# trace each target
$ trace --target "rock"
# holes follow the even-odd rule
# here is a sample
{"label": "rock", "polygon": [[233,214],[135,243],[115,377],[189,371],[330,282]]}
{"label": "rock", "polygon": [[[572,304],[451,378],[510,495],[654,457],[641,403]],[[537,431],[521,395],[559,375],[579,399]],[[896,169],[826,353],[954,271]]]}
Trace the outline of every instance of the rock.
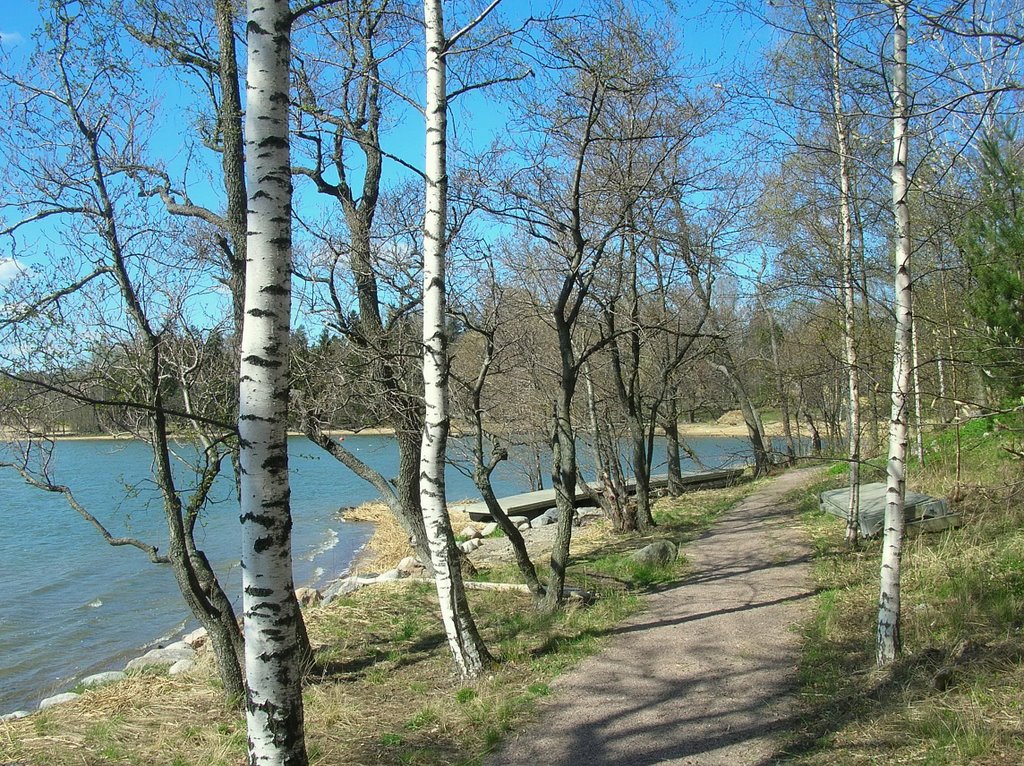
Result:
{"label": "rock", "polygon": [[323,593],[323,603],[328,604],[340,597],[359,589],[364,583],[361,582],[361,578],[355,576],[333,581]]}
{"label": "rock", "polygon": [[407,556],[400,561],[396,568],[406,576],[411,576],[412,574],[421,572],[426,569],[423,564],[414,556]]}
{"label": "rock", "polygon": [[192,670],[195,665],[194,661],[190,659],[182,659],[171,665],[167,673],[172,676],[183,674]]}
{"label": "rock", "polygon": [[39,709],[43,710],[53,706],[66,703],[74,700],[82,696],[73,692],[67,692],[43,699],[39,704]]}
{"label": "rock", "polygon": [[127,676],[123,671],[109,671],[91,675],[84,678],[79,682],[81,686],[88,687],[99,686],[123,680]]}
{"label": "rock", "polygon": [[304,587],[296,589],[295,594],[300,606],[306,607],[315,606],[321,603],[323,599],[322,595],[317,589]]}
{"label": "rock", "polygon": [[471,552],[479,548],[483,545],[483,538],[476,538],[470,541],[471,547]]}
{"label": "rock", "polygon": [[525,523],[529,524],[529,518],[525,516],[509,516],[509,521],[518,528],[521,524]]}
{"label": "rock", "polygon": [[469,540],[479,538],[483,535],[480,529],[474,525],[468,525],[463,528],[459,534],[459,536]]}
{"label": "rock", "polygon": [[401,579],[403,575],[398,568],[395,568],[387,571],[379,575],[376,579],[377,582],[382,582],[395,581]]}
{"label": "rock", "polygon": [[195,654],[195,650],[183,641],[179,641],[162,648],[153,649],[145,654],[130,661],[126,666],[126,670],[140,669],[149,666],[159,666],[168,667],[183,659],[192,659]]}
{"label": "rock", "polygon": [[549,525],[554,523],[555,519],[546,515],[542,515],[532,520],[530,524],[531,528],[536,528]]}
{"label": "rock", "polygon": [[17,710],[10,713],[0,716],[0,722],[7,721],[16,720],[30,716],[30,711],[21,710]]}
{"label": "rock", "polygon": [[491,522],[483,526],[481,530],[481,537],[488,537],[495,532],[498,528],[498,524],[495,522]]}
{"label": "rock", "polygon": [[182,639],[184,643],[195,649],[197,649],[208,641],[208,633],[206,629],[201,627],[185,635]]}
{"label": "rock", "polygon": [[630,558],[639,564],[657,566],[664,566],[675,561],[678,555],[678,550],[676,545],[670,541],[666,540],[659,540],[635,552]]}
{"label": "rock", "polygon": [[458,543],[457,546],[462,553],[467,553],[471,552],[472,548],[471,541],[463,541],[465,542]]}
{"label": "rock", "polygon": [[526,521],[521,523],[516,526],[519,531],[524,531],[530,529],[530,522]]}

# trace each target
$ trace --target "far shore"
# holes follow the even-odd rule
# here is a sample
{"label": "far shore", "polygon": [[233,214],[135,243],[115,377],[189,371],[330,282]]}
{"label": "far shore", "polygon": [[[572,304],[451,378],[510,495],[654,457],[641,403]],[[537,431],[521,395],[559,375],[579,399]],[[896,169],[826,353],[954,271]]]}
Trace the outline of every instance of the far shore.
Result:
{"label": "far shore", "polygon": [[[678,430],[681,437],[747,437],[747,431],[743,421],[735,422],[730,418],[728,422],[705,421],[692,423],[682,422],[678,423]],[[125,433],[91,434],[60,434],[36,435],[36,438],[44,438],[56,441],[126,441],[136,439],[135,434]],[[324,430],[325,434],[334,437],[359,436],[394,436],[395,430],[389,427],[367,427],[358,429],[336,429]],[[766,422],[764,426],[766,435],[772,437],[779,437],[783,435],[782,424],[778,422]],[[0,441],[16,441],[24,439],[23,435],[14,433],[9,429],[2,429],[0,433]],[[288,436],[299,437],[304,436],[300,431],[289,431]],[[460,429],[453,425],[452,434],[458,436]],[[659,428],[656,433],[663,434],[663,430]]]}
{"label": "far shore", "polygon": [[[137,438],[135,434],[124,433],[84,434],[35,434],[32,438],[49,439],[56,441],[131,441]],[[352,429],[333,429],[324,431],[328,436],[340,437],[361,435],[374,436],[390,436],[395,434],[394,429],[381,427],[369,427],[356,430]],[[12,433],[9,429],[0,431],[0,441],[19,441],[25,438],[23,434]],[[301,431],[288,431],[288,437],[298,437],[305,436]],[[178,434],[171,434],[170,438],[174,439],[178,438]]]}

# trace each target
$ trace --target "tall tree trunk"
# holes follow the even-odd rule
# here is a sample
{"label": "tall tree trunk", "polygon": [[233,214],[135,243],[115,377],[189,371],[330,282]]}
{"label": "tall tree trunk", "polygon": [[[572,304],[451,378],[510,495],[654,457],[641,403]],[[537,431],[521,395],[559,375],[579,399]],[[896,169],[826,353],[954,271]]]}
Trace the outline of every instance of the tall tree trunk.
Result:
{"label": "tall tree trunk", "polygon": [[859,536],[859,515],[861,424],[859,372],[855,331],[855,313],[856,309],[850,162],[851,158],[848,142],[847,123],[842,98],[842,58],[840,48],[841,43],[837,5],[834,1],[829,4],[831,31],[832,83],[833,121],[837,144],[840,197],[842,291],[844,314],[844,339],[848,385],[848,454],[850,499],[847,516],[846,543],[855,545]]}
{"label": "tall tree trunk", "polygon": [[760,416],[737,373],[730,353],[724,349],[722,362],[714,365],[727,379],[740,406],[742,415],[746,426],[754,458],[754,476],[762,476],[768,473],[770,466],[767,442]]}
{"label": "tall tree trunk", "polygon": [[908,204],[908,146],[909,98],[907,72],[907,27],[908,3],[904,0],[892,2],[894,30],[894,60],[892,72],[893,112],[892,200],[895,226],[895,309],[896,317],[887,472],[887,498],[880,578],[880,590],[876,642],[876,661],[881,666],[893,661],[901,650],[900,611],[901,556],[904,531],[904,509],[907,438],[907,404],[911,363],[910,335],[912,318],[910,218]]}
{"label": "tall tree trunk", "polygon": [[[563,600],[571,537],[575,514],[576,485],[578,474],[575,435],[571,420],[571,407],[574,379],[569,371],[573,364],[567,364],[566,351],[563,345],[563,370],[559,393],[555,408],[552,432],[552,481],[555,492],[558,517],[555,533],[555,538],[550,556],[550,576],[546,591],[544,605],[545,611],[553,612],[560,606]],[[568,334],[568,328],[563,328],[564,332]]]}
{"label": "tall tree trunk", "polygon": [[243,604],[248,689],[246,709],[250,766],[304,766],[308,763],[304,740],[301,651],[297,627],[298,613],[292,577],[287,435],[289,388],[289,342],[291,299],[291,172],[289,146],[289,81],[291,17],[288,0],[249,0],[247,8],[247,89],[245,130],[248,180],[247,261],[239,395]]}
{"label": "tall tree trunk", "polygon": [[774,313],[766,302],[762,298],[762,305],[769,322],[769,335],[773,369],[777,393],[780,405],[784,439],[786,443],[787,457],[787,464],[793,467],[796,463],[796,448],[792,432],[789,398],[781,365]]}
{"label": "tall tree trunk", "polygon": [[441,0],[424,0],[427,93],[426,110],[425,215],[423,233],[423,372],[425,411],[420,468],[420,500],[439,601],[441,617],[456,666],[462,678],[474,678],[480,675],[490,657],[473,621],[465,594],[455,541],[447,511],[444,474],[447,438],[449,430],[447,332],[445,328],[445,264],[447,229],[447,179],[446,156],[447,105],[445,48],[446,44]]}
{"label": "tall tree trunk", "polygon": [[680,445],[678,423],[678,404],[677,395],[673,392],[666,398],[666,409],[664,415],[664,428],[666,443],[668,486],[669,494],[677,497],[682,492],[682,477],[680,453]]}

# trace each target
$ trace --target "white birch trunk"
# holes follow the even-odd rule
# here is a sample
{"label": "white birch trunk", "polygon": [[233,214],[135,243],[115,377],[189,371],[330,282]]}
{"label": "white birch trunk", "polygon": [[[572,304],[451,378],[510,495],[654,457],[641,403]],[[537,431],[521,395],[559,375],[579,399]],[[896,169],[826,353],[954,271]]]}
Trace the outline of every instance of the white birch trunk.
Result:
{"label": "white birch trunk", "polygon": [[247,87],[245,133],[248,188],[246,285],[241,345],[239,417],[243,601],[247,691],[246,710],[250,766],[306,766],[304,739],[297,612],[292,577],[286,418],[288,403],[288,344],[290,327],[291,183],[288,136],[290,17],[288,0],[249,0],[247,22]]}
{"label": "white birch trunk", "polygon": [[844,335],[848,385],[848,456],[850,487],[850,500],[847,519],[846,540],[848,544],[856,544],[859,536],[859,477],[861,424],[859,371],[855,334],[855,286],[853,256],[853,226],[851,210],[850,156],[846,121],[842,100],[842,61],[837,7],[835,1],[829,5],[832,42],[832,92],[834,125],[839,163],[842,282],[844,313]]}
{"label": "white birch trunk", "polygon": [[892,199],[895,224],[895,310],[896,314],[891,411],[887,468],[887,498],[880,578],[880,590],[876,645],[876,661],[880,666],[892,662],[900,651],[900,571],[904,526],[905,471],[907,446],[908,394],[911,366],[911,330],[912,312],[910,266],[911,247],[907,173],[909,104],[907,73],[907,0],[894,0],[892,5],[894,20],[893,121]]}
{"label": "white birch trunk", "polygon": [[444,471],[447,438],[449,429],[447,340],[445,326],[445,278],[447,187],[446,151],[447,105],[444,21],[440,0],[424,0],[426,51],[426,101],[425,216],[423,234],[423,367],[425,414],[420,467],[420,499],[426,534],[434,571],[442,622],[457,669],[463,678],[473,678],[480,674],[488,657],[469,610],[446,504]]}

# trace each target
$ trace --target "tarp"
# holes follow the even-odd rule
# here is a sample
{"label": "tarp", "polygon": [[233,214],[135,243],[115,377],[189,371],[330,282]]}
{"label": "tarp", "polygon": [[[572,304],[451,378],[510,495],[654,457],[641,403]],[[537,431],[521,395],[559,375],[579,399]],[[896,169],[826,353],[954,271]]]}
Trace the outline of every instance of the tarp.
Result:
{"label": "tarp", "polygon": [[[869,483],[860,486],[859,503],[859,524],[861,535],[865,537],[871,537],[880,533],[883,527],[886,501],[886,485],[882,483]],[[956,517],[950,511],[945,500],[907,490],[905,494],[904,516],[908,525],[917,524],[929,519],[937,519],[943,517]],[[850,501],[850,488],[846,487],[821,493],[819,503],[821,510],[845,519],[848,517]]]}

